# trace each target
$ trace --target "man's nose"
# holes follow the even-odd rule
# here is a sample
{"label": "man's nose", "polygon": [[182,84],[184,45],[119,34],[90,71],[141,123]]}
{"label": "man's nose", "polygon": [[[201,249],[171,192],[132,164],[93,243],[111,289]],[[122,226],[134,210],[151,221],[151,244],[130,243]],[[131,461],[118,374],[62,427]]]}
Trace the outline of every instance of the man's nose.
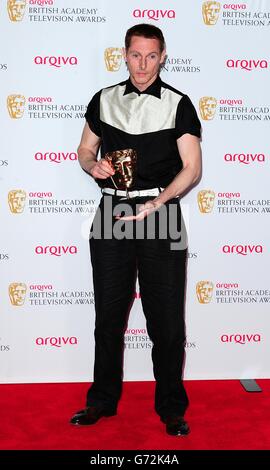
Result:
{"label": "man's nose", "polygon": [[142,70],[146,68],[146,59],[143,59],[143,57],[140,61],[140,67]]}

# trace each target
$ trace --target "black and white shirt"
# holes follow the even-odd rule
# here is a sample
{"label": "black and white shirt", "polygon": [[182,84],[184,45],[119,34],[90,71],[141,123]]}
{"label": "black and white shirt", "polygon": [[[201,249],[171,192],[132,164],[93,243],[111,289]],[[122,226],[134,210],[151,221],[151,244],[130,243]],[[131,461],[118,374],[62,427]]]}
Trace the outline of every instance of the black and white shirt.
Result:
{"label": "black and white shirt", "polygon": [[[101,90],[95,94],[88,105],[85,117],[91,130],[101,139],[101,157],[104,157],[105,153],[125,149],[135,149],[137,153],[137,168],[136,177],[132,188],[137,190],[168,186],[183,166],[176,142],[178,138],[187,133],[200,137],[201,126],[195,109],[189,97],[165,83],[159,77],[145,90],[141,92],[133,85],[130,79],[115,85]],[[102,187],[114,187],[112,182],[110,178],[103,180],[98,178],[97,183]]]}

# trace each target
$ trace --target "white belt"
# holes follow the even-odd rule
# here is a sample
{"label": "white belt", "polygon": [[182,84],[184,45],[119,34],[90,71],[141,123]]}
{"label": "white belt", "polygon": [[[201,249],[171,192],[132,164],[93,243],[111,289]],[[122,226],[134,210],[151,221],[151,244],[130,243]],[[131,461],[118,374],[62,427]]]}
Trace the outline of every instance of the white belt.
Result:
{"label": "white belt", "polygon": [[146,196],[158,196],[160,193],[164,188],[159,187],[161,188],[154,188],[146,190],[138,190],[130,191],[126,190],[121,190],[110,188],[102,188],[102,193],[104,193],[119,196],[126,196],[123,198],[127,199],[130,198]]}

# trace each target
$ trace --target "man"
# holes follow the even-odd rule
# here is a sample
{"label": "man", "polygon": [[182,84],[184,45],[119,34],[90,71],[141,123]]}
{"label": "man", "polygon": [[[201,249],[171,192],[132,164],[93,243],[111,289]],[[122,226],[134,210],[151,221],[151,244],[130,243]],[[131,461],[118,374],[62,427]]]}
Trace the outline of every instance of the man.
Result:
{"label": "man", "polygon": [[[87,394],[87,406],[72,417],[71,423],[77,425],[92,425],[102,417],[115,415],[121,392],[124,333],[129,309],[133,298],[137,271],[143,310],[146,318],[148,333],[153,343],[152,356],[156,382],[155,409],[166,426],[167,433],[174,435],[187,435],[190,429],[183,417],[189,402],[182,381],[185,337],[184,318],[185,267],[187,250],[183,243],[173,247],[173,241],[181,239],[181,211],[178,197],[197,181],[201,173],[200,124],[195,109],[187,96],[162,82],[159,76],[160,67],[165,58],[165,42],[161,29],[149,24],[140,24],[132,27],[126,33],[124,55],[130,75],[129,80],[102,90],[95,95],[89,103],[85,117],[87,121],[84,128],[78,152],[80,164],[84,170],[94,177],[102,188],[103,196],[91,229],[90,246],[96,307],[94,381]],[[107,155],[127,154],[131,151],[134,158],[128,161],[133,167],[133,180],[126,190],[117,189],[117,181],[122,181]],[[148,237],[145,228],[150,220],[153,224],[155,237]],[[163,227],[170,229],[165,238],[157,236]],[[104,227],[109,220],[113,226],[113,233]],[[121,228],[127,231],[131,236],[121,237]],[[97,162],[97,152],[101,145],[101,157]],[[165,214],[166,218],[158,219],[159,213]],[[139,228],[140,235],[136,237],[133,233]],[[178,238],[170,234],[176,230]],[[177,210],[171,217],[171,209]]]}

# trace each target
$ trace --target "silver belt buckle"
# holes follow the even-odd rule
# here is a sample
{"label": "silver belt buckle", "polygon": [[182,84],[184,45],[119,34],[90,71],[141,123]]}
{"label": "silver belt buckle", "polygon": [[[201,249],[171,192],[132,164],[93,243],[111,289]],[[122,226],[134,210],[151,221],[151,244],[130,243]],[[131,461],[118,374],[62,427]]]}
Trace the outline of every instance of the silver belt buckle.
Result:
{"label": "silver belt buckle", "polygon": [[119,200],[123,200],[130,199],[129,193],[127,187],[125,191],[126,192],[125,196],[120,198]]}
{"label": "silver belt buckle", "polygon": [[[124,198],[123,196],[120,200],[130,199],[137,196],[140,192],[139,190],[128,191],[128,189],[126,189],[126,193]],[[131,197],[130,193],[133,193]]]}
{"label": "silver belt buckle", "polygon": [[[138,190],[128,191],[126,189],[126,193],[127,199],[129,199],[133,197],[137,197],[135,196],[138,195],[139,191]],[[133,193],[131,197],[130,193]]]}

